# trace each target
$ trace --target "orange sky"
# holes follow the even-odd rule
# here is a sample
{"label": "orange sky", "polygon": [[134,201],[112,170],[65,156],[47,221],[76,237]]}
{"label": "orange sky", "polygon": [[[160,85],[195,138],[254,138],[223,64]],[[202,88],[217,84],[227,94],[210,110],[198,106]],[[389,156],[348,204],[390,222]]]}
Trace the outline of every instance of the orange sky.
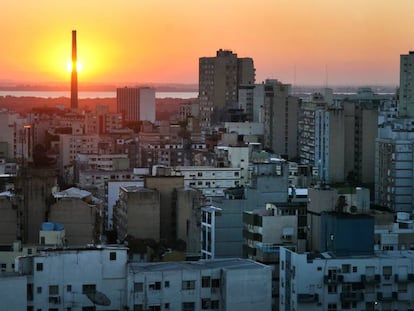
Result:
{"label": "orange sky", "polygon": [[385,0],[187,0],[17,0],[6,0],[1,4],[0,17],[0,82],[8,80],[30,82],[70,81],[66,66],[71,56],[71,31],[76,28],[78,35],[78,57],[83,66],[78,81],[115,83],[132,82],[163,82],[198,83],[198,58],[202,56],[214,56],[217,48],[231,49],[241,57],[253,57],[256,69],[256,80],[260,82],[267,78],[275,78],[287,83],[318,85],[350,84],[355,85],[399,84],[399,55],[414,49],[414,0],[389,1]]}

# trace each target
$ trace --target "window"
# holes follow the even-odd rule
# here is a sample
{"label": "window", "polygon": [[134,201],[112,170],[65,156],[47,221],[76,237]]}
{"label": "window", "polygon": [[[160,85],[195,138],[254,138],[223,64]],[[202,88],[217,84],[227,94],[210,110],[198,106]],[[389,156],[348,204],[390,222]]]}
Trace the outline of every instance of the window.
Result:
{"label": "window", "polygon": [[405,293],[407,292],[407,283],[398,283],[398,292]]}
{"label": "window", "polygon": [[212,300],[211,303],[211,309],[219,309],[219,300]]}
{"label": "window", "polygon": [[195,303],[193,302],[183,302],[182,305],[182,311],[195,311]]}
{"label": "window", "polygon": [[318,266],[317,269],[317,271],[322,271],[322,267]]}
{"label": "window", "polygon": [[343,264],[342,267],[342,273],[350,273],[351,269],[350,270],[351,266],[352,265],[347,264]]}
{"label": "window", "polygon": [[43,271],[43,263],[36,263],[36,271]]}
{"label": "window", "polygon": [[208,298],[202,298],[201,301],[201,309],[205,310],[206,309],[210,309],[210,299]]}
{"label": "window", "polygon": [[133,311],[143,311],[143,305],[141,304],[134,304]]}
{"label": "window", "polygon": [[96,311],[96,307],[94,306],[89,306],[85,307],[82,307],[82,311]]}
{"label": "window", "polygon": [[96,292],[96,285],[94,284],[84,284],[82,287],[82,294],[88,294],[86,293]]}
{"label": "window", "polygon": [[72,285],[67,285],[66,290],[68,291],[66,292],[71,292],[72,290]]}
{"label": "window", "polygon": [[149,306],[148,309],[150,311],[161,311],[161,306],[159,305],[152,305],[154,306]]}
{"label": "window", "polygon": [[170,282],[169,281],[165,281],[164,284],[164,288],[169,288],[170,284]]}
{"label": "window", "polygon": [[391,277],[392,273],[392,266],[383,266],[383,275],[385,279],[389,279]]}
{"label": "window", "polygon": [[134,292],[142,292],[143,290],[143,283],[141,282],[134,282]]}
{"label": "window", "polygon": [[337,286],[333,284],[329,284],[328,287],[328,294],[332,294],[337,293]]}
{"label": "window", "polygon": [[165,303],[164,306],[165,309],[169,309],[170,305],[169,303]]}
{"label": "window", "polygon": [[189,281],[182,281],[182,290],[191,290],[195,289],[195,281],[191,280]]}
{"label": "window", "polygon": [[37,287],[37,292],[38,294],[42,293],[42,287]]}
{"label": "window", "polygon": [[4,271],[6,270],[7,264],[3,263],[1,265],[1,270]]}
{"label": "window", "polygon": [[116,259],[116,252],[110,252],[109,257],[110,261],[115,261]]}
{"label": "window", "polygon": [[154,290],[160,290],[161,288],[161,282],[156,282],[154,283],[149,285],[149,289]]}
{"label": "window", "polygon": [[215,288],[219,288],[220,286],[220,279],[212,279],[212,287]]}
{"label": "window", "polygon": [[206,276],[203,276],[202,279],[202,286],[203,288],[210,287],[210,277]]}
{"label": "window", "polygon": [[337,305],[335,304],[328,304],[328,311],[336,311],[337,309]]}
{"label": "window", "polygon": [[59,286],[57,285],[49,285],[49,295],[58,295],[59,293]]}
{"label": "window", "polygon": [[352,272],[356,273],[357,271],[357,266],[353,266],[352,268]]}

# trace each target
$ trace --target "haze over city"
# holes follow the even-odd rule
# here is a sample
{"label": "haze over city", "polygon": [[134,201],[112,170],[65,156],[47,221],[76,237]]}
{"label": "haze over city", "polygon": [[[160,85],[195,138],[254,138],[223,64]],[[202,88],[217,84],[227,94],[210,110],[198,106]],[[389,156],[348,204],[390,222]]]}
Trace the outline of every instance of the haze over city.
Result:
{"label": "haze over city", "polygon": [[78,30],[78,57],[83,66],[79,79],[80,83],[146,83],[198,83],[198,58],[202,56],[214,56],[217,48],[230,49],[242,57],[252,57],[255,61],[256,81],[262,81],[267,78],[276,78],[295,85],[397,85],[399,77],[399,55],[411,49],[413,40],[410,23],[414,17],[414,2],[404,0],[397,2],[368,0],[362,1],[295,0],[291,1],[260,0],[255,2],[230,0],[192,1],[137,1],[133,0],[113,1],[32,1],[25,0],[3,2],[0,17],[1,36],[3,47],[0,52],[0,82],[23,82],[32,83],[67,82],[69,75],[65,66],[70,60],[70,29]]}

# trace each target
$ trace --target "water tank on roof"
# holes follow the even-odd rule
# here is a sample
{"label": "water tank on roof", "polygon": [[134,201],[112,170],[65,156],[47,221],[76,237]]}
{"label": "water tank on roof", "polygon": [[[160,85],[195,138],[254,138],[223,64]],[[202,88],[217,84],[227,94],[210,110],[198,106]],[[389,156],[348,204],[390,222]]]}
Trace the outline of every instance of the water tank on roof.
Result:
{"label": "water tank on roof", "polygon": [[42,225],[42,231],[53,231],[54,229],[54,223],[50,222],[43,222]]}
{"label": "water tank on roof", "polygon": [[64,225],[60,223],[55,223],[54,226],[54,230],[59,231],[65,230],[64,229]]}

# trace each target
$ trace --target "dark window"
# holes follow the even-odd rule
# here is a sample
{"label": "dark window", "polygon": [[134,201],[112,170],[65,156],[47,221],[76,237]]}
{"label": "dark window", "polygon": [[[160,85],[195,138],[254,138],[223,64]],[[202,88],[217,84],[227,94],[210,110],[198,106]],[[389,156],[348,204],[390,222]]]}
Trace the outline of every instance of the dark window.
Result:
{"label": "dark window", "polygon": [[208,287],[210,287],[210,277],[206,276],[203,276],[202,279],[202,286],[203,288]]}
{"label": "dark window", "polygon": [[219,309],[219,301],[217,300],[212,300],[211,303],[211,309]]}
{"label": "dark window", "polygon": [[116,252],[110,252],[110,256],[109,257],[111,261],[112,261],[116,260]]}
{"label": "dark window", "polygon": [[82,294],[84,294],[96,292],[96,285],[94,284],[84,284],[82,287]]}
{"label": "dark window", "polygon": [[160,290],[161,288],[161,282],[156,282],[154,283],[149,285],[149,289],[156,290]]}
{"label": "dark window", "polygon": [[215,288],[219,288],[220,286],[220,279],[212,279],[212,287]]}
{"label": "dark window", "polygon": [[194,311],[195,309],[195,303],[193,302],[183,302],[182,305],[182,311]]}
{"label": "dark window", "polygon": [[134,285],[134,292],[142,292],[143,290],[143,283],[141,282],[135,282]]}
{"label": "dark window", "polygon": [[42,293],[42,287],[37,287],[37,292],[38,294]]}
{"label": "dark window", "polygon": [[169,281],[165,281],[164,284],[164,288],[168,288],[170,286],[170,282]]}
{"label": "dark window", "polygon": [[43,263],[37,263],[36,266],[36,271],[43,271]]}
{"label": "dark window", "polygon": [[143,305],[141,304],[135,304],[133,308],[133,311],[143,311]]}
{"label": "dark window", "polygon": [[182,281],[182,290],[191,290],[195,289],[195,281],[191,280],[187,281]]}
{"label": "dark window", "polygon": [[71,292],[72,290],[72,285],[67,285],[67,292]]}
{"label": "dark window", "polygon": [[59,293],[59,286],[57,285],[49,285],[49,295],[58,295]]}

